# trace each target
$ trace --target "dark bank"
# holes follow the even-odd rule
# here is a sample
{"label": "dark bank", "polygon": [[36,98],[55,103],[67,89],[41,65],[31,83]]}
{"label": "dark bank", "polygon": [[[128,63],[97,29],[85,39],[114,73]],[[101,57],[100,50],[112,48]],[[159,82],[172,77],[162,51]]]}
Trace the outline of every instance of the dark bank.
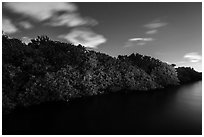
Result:
{"label": "dark bank", "polygon": [[12,113],[3,117],[3,134],[80,134],[117,134],[137,134],[148,135],[152,134],[165,135],[198,135],[202,134],[202,81],[184,85],[180,87],[173,88],[151,92],[120,92],[109,94],[76,99],[68,103],[47,103],[40,105],[33,106],[29,108],[17,109]]}

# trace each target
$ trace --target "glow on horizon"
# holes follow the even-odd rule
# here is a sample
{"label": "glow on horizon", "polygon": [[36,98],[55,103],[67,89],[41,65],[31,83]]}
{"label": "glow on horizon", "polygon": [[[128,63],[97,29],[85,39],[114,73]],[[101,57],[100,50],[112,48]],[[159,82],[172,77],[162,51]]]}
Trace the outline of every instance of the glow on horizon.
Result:
{"label": "glow on horizon", "polygon": [[176,66],[179,67],[190,67],[199,72],[202,72],[202,62],[190,63],[192,62],[181,62],[176,64],[175,62]]}

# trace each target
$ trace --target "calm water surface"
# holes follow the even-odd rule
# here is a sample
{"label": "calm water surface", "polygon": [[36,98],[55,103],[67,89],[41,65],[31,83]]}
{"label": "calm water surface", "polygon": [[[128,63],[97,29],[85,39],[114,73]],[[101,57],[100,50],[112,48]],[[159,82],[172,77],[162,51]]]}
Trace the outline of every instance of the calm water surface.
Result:
{"label": "calm water surface", "polygon": [[196,83],[185,85],[178,88],[174,88],[162,91],[146,92],[117,93],[107,95],[103,95],[74,100],[67,105],[62,103],[54,104],[45,104],[40,106],[36,106],[26,109],[19,109],[7,116],[3,116],[3,134],[118,134],[158,134],[162,134],[166,135],[171,134],[202,134],[202,82],[196,82]]}

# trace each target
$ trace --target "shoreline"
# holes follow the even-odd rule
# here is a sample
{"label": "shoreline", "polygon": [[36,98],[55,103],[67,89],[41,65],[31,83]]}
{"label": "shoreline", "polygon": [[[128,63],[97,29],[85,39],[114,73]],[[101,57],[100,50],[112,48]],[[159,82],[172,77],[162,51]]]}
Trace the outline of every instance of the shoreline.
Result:
{"label": "shoreline", "polygon": [[59,104],[68,105],[73,102],[77,102],[77,100],[85,100],[99,96],[105,96],[117,94],[124,94],[122,95],[131,94],[135,94],[133,93],[140,94],[145,94],[149,93],[154,94],[159,92],[160,93],[164,91],[162,90],[168,90],[180,88],[180,87],[192,84],[203,80],[198,80],[200,81],[195,81],[186,83],[181,85],[173,86],[164,88],[160,88],[149,90],[137,90],[129,89],[115,88],[118,90],[106,90],[108,91],[100,94],[94,95],[89,95],[78,97],[73,97],[68,101],[64,101],[60,100],[56,101],[51,101],[43,102],[39,104],[35,104],[28,106],[15,106],[17,107],[11,110],[7,113],[2,113],[2,115],[6,116],[12,114],[13,112],[18,111],[18,109],[22,110],[27,109],[34,107],[40,107],[42,104],[42,106],[47,105],[54,104],[52,105]]}

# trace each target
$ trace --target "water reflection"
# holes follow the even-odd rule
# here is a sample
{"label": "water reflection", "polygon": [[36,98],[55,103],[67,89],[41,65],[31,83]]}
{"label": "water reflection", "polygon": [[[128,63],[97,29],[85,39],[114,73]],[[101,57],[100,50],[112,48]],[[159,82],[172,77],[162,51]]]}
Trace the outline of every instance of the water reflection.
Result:
{"label": "water reflection", "polygon": [[186,85],[178,88],[170,89],[164,91],[146,92],[132,92],[127,94],[123,93],[116,93],[75,100],[68,105],[64,104],[47,104],[40,107],[38,106],[25,110],[19,110],[9,116],[3,118],[3,134],[70,134],[201,134],[202,124],[202,82],[197,82],[197,83]]}
{"label": "water reflection", "polygon": [[179,92],[177,92],[176,101],[180,103],[181,104],[188,106],[189,109],[194,109],[194,111],[200,111],[202,106],[202,82],[198,82],[196,83],[182,87],[179,90]]}

